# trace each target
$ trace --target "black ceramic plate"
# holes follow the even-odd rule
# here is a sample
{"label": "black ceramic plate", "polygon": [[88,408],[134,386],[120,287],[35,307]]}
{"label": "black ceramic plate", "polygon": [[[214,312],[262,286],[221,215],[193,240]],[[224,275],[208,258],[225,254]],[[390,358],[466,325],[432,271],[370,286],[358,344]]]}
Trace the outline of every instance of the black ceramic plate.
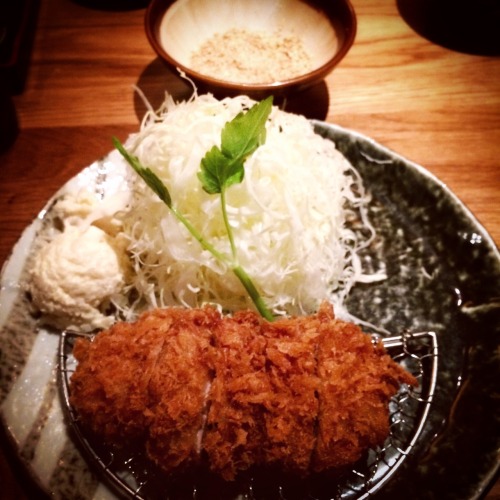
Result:
{"label": "black ceramic plate", "polygon": [[[436,395],[425,428],[410,457],[378,495],[382,498],[431,499],[471,499],[479,497],[493,477],[498,467],[500,400],[497,391],[500,372],[498,358],[500,339],[500,256],[492,240],[469,211],[442,183],[423,168],[408,161],[361,135],[323,122],[314,122],[318,132],[336,142],[337,146],[358,169],[371,196],[370,215],[379,237],[364,256],[367,266],[385,262],[388,279],[380,283],[355,286],[347,302],[351,312],[391,332],[435,330],[439,345],[439,367]],[[25,270],[44,224],[43,210],[39,218],[26,230],[3,271],[0,295],[0,399],[2,420],[15,445],[16,452],[36,480],[56,498],[72,499],[113,498],[90,470],[69,436],[61,408],[56,380],[58,333],[40,329],[30,314],[23,288],[26,279]],[[62,189],[101,182],[104,168],[108,179],[121,178],[119,159],[111,154],[104,162],[96,162]]]}

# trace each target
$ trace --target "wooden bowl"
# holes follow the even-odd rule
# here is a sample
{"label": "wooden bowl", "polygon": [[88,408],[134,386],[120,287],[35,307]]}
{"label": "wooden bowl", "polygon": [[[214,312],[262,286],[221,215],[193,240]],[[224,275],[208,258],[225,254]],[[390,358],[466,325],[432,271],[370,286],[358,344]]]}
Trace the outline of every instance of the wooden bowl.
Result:
{"label": "wooden bowl", "polygon": [[283,96],[291,92],[301,90],[319,82],[338,65],[353,44],[357,26],[355,13],[349,0],[316,0],[152,0],[147,9],[145,19],[146,34],[157,55],[173,70],[183,73],[195,83],[199,90],[211,92],[217,96],[246,94],[257,99],[269,95]]}

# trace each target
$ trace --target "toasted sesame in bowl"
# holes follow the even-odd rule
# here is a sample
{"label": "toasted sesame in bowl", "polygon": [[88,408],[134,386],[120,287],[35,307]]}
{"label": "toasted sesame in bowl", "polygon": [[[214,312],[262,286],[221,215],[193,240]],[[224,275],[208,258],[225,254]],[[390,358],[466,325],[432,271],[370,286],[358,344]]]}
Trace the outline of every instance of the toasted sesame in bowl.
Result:
{"label": "toasted sesame in bowl", "polygon": [[278,95],[308,87],[322,80],[344,57],[353,43],[356,30],[356,20],[354,12],[348,0],[331,2],[294,0],[152,0],[146,12],[146,33],[156,53],[170,68],[183,72],[199,86],[217,94],[246,94],[254,97],[272,94]]}

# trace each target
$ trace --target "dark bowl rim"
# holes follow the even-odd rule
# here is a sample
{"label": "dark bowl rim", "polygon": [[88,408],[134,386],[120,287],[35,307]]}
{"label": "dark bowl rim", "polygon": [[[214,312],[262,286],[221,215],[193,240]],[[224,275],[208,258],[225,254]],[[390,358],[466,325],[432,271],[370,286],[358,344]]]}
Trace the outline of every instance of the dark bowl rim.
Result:
{"label": "dark bowl rim", "polygon": [[[344,16],[349,22],[342,24],[343,41],[341,45],[333,57],[321,66],[305,74],[289,79],[268,83],[242,83],[219,79],[198,72],[180,63],[169,54],[160,43],[156,36],[157,30],[164,12],[178,0],[152,0],[148,5],[145,13],[144,24],[147,38],[157,56],[161,59],[173,70],[185,75],[194,81],[210,88],[218,88],[230,91],[249,92],[262,92],[281,91],[293,88],[304,88],[320,81],[344,58],[353,45],[357,32],[357,20],[354,8],[350,0],[341,0],[337,5],[342,7]],[[318,5],[308,0],[303,1],[321,8],[321,1]],[[161,16],[154,16],[156,9],[161,9]]]}

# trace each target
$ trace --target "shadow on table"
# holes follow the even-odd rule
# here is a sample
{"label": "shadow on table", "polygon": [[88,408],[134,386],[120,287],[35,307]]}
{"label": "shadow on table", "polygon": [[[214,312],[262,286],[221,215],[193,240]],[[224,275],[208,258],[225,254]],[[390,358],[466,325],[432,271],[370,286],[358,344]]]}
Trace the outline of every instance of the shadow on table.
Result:
{"label": "shadow on table", "polygon": [[[189,99],[194,91],[193,85],[187,80],[170,70],[166,66],[160,59],[156,58],[146,67],[138,79],[137,86],[153,109],[158,109],[164,100],[167,93],[171,95],[176,102]],[[329,97],[327,85],[323,80],[311,88],[295,93],[286,98],[276,98],[274,103],[289,112],[303,115],[310,119],[324,120],[327,116],[329,104]],[[140,122],[148,108],[139,93],[135,93],[134,100],[135,112]],[[203,89],[199,89],[199,94],[203,93]]]}

